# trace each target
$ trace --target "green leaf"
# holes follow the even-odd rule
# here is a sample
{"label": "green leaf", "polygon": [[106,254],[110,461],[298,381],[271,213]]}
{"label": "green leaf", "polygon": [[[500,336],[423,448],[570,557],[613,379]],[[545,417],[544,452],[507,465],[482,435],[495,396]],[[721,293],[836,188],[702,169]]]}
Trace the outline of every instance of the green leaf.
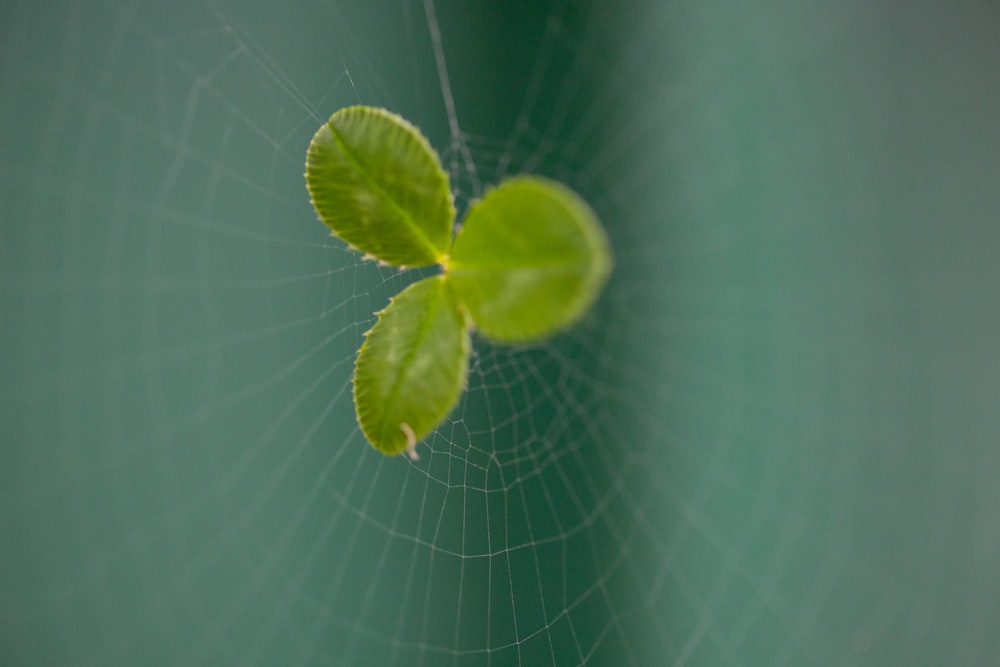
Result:
{"label": "green leaf", "polygon": [[[454,407],[465,385],[471,347],[468,320],[445,277],[439,275],[426,278],[409,286],[392,300],[369,332],[356,361],[354,383],[354,397],[358,420],[367,438],[375,448],[388,455],[397,454],[414,445],[438,425]],[[414,438],[408,443],[408,432]]]}
{"label": "green leaf", "polygon": [[455,213],[447,176],[441,167],[438,156],[418,129],[399,116],[382,109],[355,106],[338,110],[314,135],[307,153],[306,180],[313,204],[322,221],[330,227],[335,235],[362,251],[391,265],[422,266],[440,262],[449,245]]}
{"label": "green leaf", "polygon": [[451,254],[446,263],[447,273],[460,299],[467,308],[475,324],[484,335],[499,342],[514,343],[541,339],[573,324],[597,298],[611,271],[612,261],[608,240],[597,218],[585,202],[571,190],[558,183],[536,177],[517,177],[490,191],[472,207],[455,240]]}

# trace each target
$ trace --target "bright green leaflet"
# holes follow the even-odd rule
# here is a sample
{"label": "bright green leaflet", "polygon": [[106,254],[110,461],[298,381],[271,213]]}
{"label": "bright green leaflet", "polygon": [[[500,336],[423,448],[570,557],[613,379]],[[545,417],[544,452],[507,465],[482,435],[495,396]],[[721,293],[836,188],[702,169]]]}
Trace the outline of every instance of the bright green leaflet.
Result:
{"label": "bright green leaflet", "polygon": [[497,342],[516,343],[544,338],[576,321],[596,298],[612,267],[608,241],[595,215],[580,197],[561,184],[533,177],[520,177],[504,182],[472,207],[453,245],[447,269],[456,291],[482,333]]}
{"label": "bright green leaflet", "polygon": [[467,319],[445,277],[439,275],[424,279],[409,286],[394,298],[368,333],[359,353],[355,368],[354,395],[359,422],[368,440],[384,453],[392,455],[414,447],[416,442],[428,434],[454,407],[465,385],[471,344]]}
{"label": "bright green leaflet", "polygon": [[356,106],[337,111],[316,133],[307,151],[306,182],[319,218],[348,244],[384,262],[401,266],[442,265],[442,273],[410,285],[392,300],[368,334],[356,361],[354,379],[355,408],[361,429],[374,447],[390,456],[407,450],[416,459],[415,443],[433,430],[453,410],[465,385],[471,349],[470,332],[473,325],[495,343],[537,342],[573,325],[591,306],[607,281],[613,266],[609,242],[595,214],[577,194],[557,182],[524,175],[504,182],[472,206],[465,222],[452,243],[455,212],[446,175],[435,152],[418,130],[400,117],[382,109]]}
{"label": "bright green leaflet", "polygon": [[307,153],[306,180],[316,210],[335,235],[364,252],[389,264],[408,266],[425,266],[440,262],[450,243],[455,214],[448,180],[437,155],[419,131],[402,118],[385,110],[354,106],[337,111],[314,136]]}

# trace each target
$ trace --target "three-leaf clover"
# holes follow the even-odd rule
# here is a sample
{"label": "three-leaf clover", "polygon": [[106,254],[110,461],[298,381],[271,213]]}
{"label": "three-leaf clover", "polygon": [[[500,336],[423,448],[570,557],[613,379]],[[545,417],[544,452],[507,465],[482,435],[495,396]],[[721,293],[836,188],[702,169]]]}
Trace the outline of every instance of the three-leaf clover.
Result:
{"label": "three-leaf clover", "polygon": [[382,109],[354,105],[335,112],[313,137],[307,153],[306,180],[315,210],[333,234],[370,257],[402,268],[440,264],[442,273],[415,282],[389,301],[360,348],[354,370],[354,399],[358,422],[372,446],[390,456],[406,451],[416,459],[415,444],[440,424],[456,405],[467,380],[472,328],[496,343],[514,344],[541,340],[574,324],[597,298],[612,269],[611,251],[604,230],[587,204],[569,188],[548,179],[524,175],[506,180],[473,203],[459,232],[453,235],[455,210],[448,180],[437,155],[419,130],[401,117]]}

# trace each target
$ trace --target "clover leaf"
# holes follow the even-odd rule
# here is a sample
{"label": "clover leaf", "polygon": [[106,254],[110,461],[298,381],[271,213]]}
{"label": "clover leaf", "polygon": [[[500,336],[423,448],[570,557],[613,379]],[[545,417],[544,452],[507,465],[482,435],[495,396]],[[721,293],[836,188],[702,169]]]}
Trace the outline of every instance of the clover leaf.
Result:
{"label": "clover leaf", "polygon": [[417,440],[427,435],[454,407],[465,384],[471,345],[467,318],[445,276],[437,275],[413,283],[393,298],[372,329],[367,333],[356,362],[354,382],[354,395],[359,423],[368,440],[386,454],[396,454],[408,449],[412,452]]}
{"label": "clover leaf", "polygon": [[611,269],[610,254],[606,237],[594,214],[580,197],[561,184],[533,177],[520,177],[509,180],[487,194],[471,208],[454,242],[447,264],[447,274],[480,331],[497,342],[514,343],[544,338],[574,322],[596,298]]}
{"label": "clover leaf", "polygon": [[402,266],[442,265],[442,273],[413,283],[390,301],[361,346],[354,370],[354,396],[357,419],[369,443],[388,456],[407,451],[416,459],[416,443],[440,424],[455,406],[465,385],[471,349],[470,334],[473,326],[494,342],[509,344],[542,340],[574,324],[595,301],[610,275],[613,263],[609,243],[600,222],[585,201],[564,185],[531,175],[506,180],[472,205],[462,226],[452,242],[455,213],[447,177],[434,150],[416,128],[398,116],[382,109],[354,106],[337,111],[315,134],[307,152],[306,181],[317,214],[336,236],[381,262]]}
{"label": "clover leaf", "polygon": [[419,131],[402,118],[385,110],[356,106],[337,111],[316,133],[308,149],[306,168],[307,185],[320,218],[343,240],[375,258],[394,265],[423,266],[440,262],[450,243],[455,213],[447,177],[437,155]]}

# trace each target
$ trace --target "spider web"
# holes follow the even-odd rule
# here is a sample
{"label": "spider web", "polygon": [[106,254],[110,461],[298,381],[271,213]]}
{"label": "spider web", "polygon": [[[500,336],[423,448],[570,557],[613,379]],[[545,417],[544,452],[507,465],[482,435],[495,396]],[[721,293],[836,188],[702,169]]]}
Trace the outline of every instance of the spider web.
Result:
{"label": "spider web", "polygon": [[[984,4],[900,18],[888,5],[862,9],[776,2],[751,10],[722,3],[447,3],[443,2],[155,3],[18,2],[3,9],[0,120],[3,398],[1,659],[6,664],[655,665],[981,665],[996,657],[1000,591],[995,397],[1000,394],[1000,325],[987,286],[997,284],[991,183],[1000,170],[982,135],[996,138],[996,91],[996,13]],[[420,445],[420,461],[382,457],[367,445],[354,420],[350,383],[354,355],[377,310],[423,272],[378,267],[327,236],[309,205],[302,176],[306,144],[331,111],[355,103],[385,106],[415,122],[441,152],[461,212],[493,183],[525,171],[566,181],[590,202],[612,236],[617,269],[601,301],[577,328],[540,345],[509,348],[476,341],[467,390],[455,412]]]}

